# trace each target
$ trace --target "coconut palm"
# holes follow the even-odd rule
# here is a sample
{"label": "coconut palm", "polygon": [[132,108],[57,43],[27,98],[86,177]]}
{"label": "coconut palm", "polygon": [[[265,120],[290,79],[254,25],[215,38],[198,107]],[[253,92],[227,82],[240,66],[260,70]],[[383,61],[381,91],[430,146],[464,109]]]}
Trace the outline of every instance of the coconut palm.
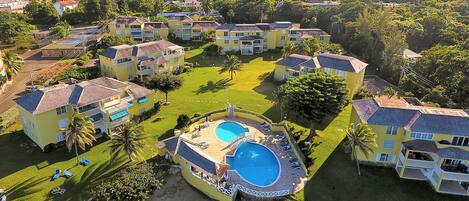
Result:
{"label": "coconut palm", "polygon": [[347,140],[346,138],[345,146],[351,150],[351,155],[352,159],[356,161],[358,175],[361,175],[359,163],[357,156],[357,150],[361,151],[367,158],[373,151],[377,146],[376,141],[376,134],[372,131],[370,127],[364,124],[359,124],[361,123],[356,124],[352,123],[349,127],[346,132]]}
{"label": "coconut palm", "polygon": [[96,140],[94,136],[95,132],[94,124],[92,119],[84,114],[78,112],[78,111],[73,113],[71,121],[67,128],[68,133],[66,137],[66,145],[69,151],[74,147],[77,161],[79,164],[78,155],[78,147],[85,151],[87,145],[91,146],[95,140]]}
{"label": "coconut palm", "polygon": [[236,72],[241,70],[242,66],[242,64],[238,57],[234,55],[227,55],[227,57],[223,64],[221,70],[220,68],[220,73],[229,72],[230,74],[231,80],[233,80],[233,75],[237,73]]}
{"label": "coconut palm", "polygon": [[283,104],[284,94],[281,88],[279,86],[279,88],[273,91],[272,93],[274,104],[275,105],[279,108],[280,112],[280,120],[278,121],[282,121],[283,119],[283,109],[284,105]]}
{"label": "coconut palm", "polygon": [[120,152],[124,152],[128,155],[130,162],[142,158],[142,150],[144,146],[143,137],[143,127],[139,125],[134,122],[127,122],[120,128],[119,128],[117,132],[111,135],[111,144],[109,148],[111,155],[111,161],[114,161],[118,156]]}
{"label": "coconut palm", "polygon": [[12,51],[8,50],[3,51],[2,60],[4,64],[8,78],[9,79],[11,79],[12,76],[20,71],[23,65],[23,59],[17,54]]}

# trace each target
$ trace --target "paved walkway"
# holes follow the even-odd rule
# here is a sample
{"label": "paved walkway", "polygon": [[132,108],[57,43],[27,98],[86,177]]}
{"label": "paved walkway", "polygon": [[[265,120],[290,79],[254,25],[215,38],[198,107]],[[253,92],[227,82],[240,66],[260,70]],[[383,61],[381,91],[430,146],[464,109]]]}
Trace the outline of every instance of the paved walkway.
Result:
{"label": "paved walkway", "polygon": [[11,107],[15,105],[14,100],[17,98],[25,91],[26,85],[30,78],[30,73],[34,77],[35,74],[41,70],[52,66],[60,60],[53,59],[55,60],[49,59],[44,59],[40,57],[41,53],[40,54],[40,49],[36,49],[27,52],[21,55],[25,62],[23,68],[18,74],[13,77],[13,83],[9,84],[6,88],[4,92],[0,96],[0,114],[7,110]]}

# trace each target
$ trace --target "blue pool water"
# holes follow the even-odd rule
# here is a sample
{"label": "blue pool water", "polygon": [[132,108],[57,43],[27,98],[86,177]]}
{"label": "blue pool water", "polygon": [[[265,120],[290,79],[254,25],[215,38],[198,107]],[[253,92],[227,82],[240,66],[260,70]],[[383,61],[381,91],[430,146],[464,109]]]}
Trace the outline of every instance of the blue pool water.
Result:
{"label": "blue pool water", "polygon": [[218,138],[225,142],[231,142],[246,132],[246,128],[245,128],[241,125],[235,122],[231,122],[227,121],[220,124],[216,127],[215,131]]}
{"label": "blue pool water", "polygon": [[227,156],[226,160],[229,165],[231,170],[236,170],[241,177],[245,180],[252,184],[259,186],[268,186],[274,183],[277,179],[280,173],[280,169],[278,160],[274,154],[268,148],[256,143],[246,142],[239,145],[233,157]]}

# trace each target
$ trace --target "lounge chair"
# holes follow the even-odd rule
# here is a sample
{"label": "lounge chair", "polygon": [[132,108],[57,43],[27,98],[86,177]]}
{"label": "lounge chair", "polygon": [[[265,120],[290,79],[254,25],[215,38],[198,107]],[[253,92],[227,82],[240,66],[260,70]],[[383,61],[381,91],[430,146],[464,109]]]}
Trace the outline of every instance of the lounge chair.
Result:
{"label": "lounge chair", "polygon": [[285,145],[281,145],[282,147],[287,148],[291,148],[291,146],[287,144]]}
{"label": "lounge chair", "polygon": [[58,169],[56,169],[56,170],[53,176],[52,175],[52,180],[58,179],[60,176],[61,171]]}
{"label": "lounge chair", "polygon": [[83,157],[81,158],[80,159],[80,165],[81,163],[84,167],[85,166],[89,165],[89,161],[84,157]]}
{"label": "lounge chair", "polygon": [[297,168],[301,167],[299,166],[301,165],[292,165],[291,167],[296,169]]}
{"label": "lounge chair", "polygon": [[62,188],[58,187],[57,187],[53,189],[52,189],[50,193],[53,195],[62,194],[66,192],[66,190]]}
{"label": "lounge chair", "polygon": [[295,158],[293,158],[288,161],[292,163],[294,162],[297,162],[299,160]]}
{"label": "lounge chair", "polygon": [[301,165],[296,161],[294,162],[289,162],[293,165],[298,166]]}
{"label": "lounge chair", "polygon": [[63,176],[66,176],[64,177],[69,178],[73,176],[73,174],[66,169],[64,170],[63,171]]}
{"label": "lounge chair", "polygon": [[285,146],[283,150],[286,151],[291,150],[291,146],[287,146],[286,148]]}

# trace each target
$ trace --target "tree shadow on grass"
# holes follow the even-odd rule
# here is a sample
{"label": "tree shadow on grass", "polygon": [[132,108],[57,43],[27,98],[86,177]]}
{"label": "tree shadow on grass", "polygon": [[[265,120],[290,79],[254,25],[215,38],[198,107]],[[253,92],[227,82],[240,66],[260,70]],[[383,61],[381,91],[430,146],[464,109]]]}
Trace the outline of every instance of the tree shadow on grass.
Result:
{"label": "tree shadow on grass", "polygon": [[225,89],[232,85],[232,83],[228,82],[231,80],[226,78],[227,79],[221,79],[216,82],[210,81],[208,81],[205,85],[201,85],[198,87],[200,88],[195,91],[196,94],[200,94],[210,92],[214,93],[221,90]]}
{"label": "tree shadow on grass", "polygon": [[[10,175],[27,167],[34,166],[39,170],[45,168],[58,162],[66,161],[75,157],[74,151],[69,152],[65,146],[61,147],[54,151],[47,153],[45,153],[38,147],[20,130],[10,132],[0,135],[0,156],[3,166],[0,172],[0,178]],[[96,145],[105,142],[107,139],[101,138],[93,144]],[[89,151],[89,149],[84,151],[80,149],[79,154],[85,153]]]}
{"label": "tree shadow on grass", "polygon": [[49,177],[42,177],[40,178],[34,179],[30,179],[20,182],[9,188],[6,191],[7,198],[9,198],[9,200],[13,200],[22,198],[22,197],[30,195],[38,192],[42,190],[43,189],[37,188],[33,188],[39,186],[40,183],[45,182],[49,180]]}
{"label": "tree shadow on grass", "polygon": [[[90,189],[94,187],[104,180],[109,178],[118,172],[127,167],[129,161],[126,156],[122,155],[113,161],[107,161],[99,163],[95,163],[89,166],[81,176],[80,178],[74,177],[66,179],[61,187],[66,189],[65,194],[61,195],[48,195],[48,200],[85,200],[89,198],[85,197],[77,198],[76,195],[88,196]],[[70,171],[73,172],[73,170]]]}
{"label": "tree shadow on grass", "polygon": [[174,136],[174,129],[169,129],[166,131],[161,135],[157,137],[157,140],[160,141],[171,137]]}

